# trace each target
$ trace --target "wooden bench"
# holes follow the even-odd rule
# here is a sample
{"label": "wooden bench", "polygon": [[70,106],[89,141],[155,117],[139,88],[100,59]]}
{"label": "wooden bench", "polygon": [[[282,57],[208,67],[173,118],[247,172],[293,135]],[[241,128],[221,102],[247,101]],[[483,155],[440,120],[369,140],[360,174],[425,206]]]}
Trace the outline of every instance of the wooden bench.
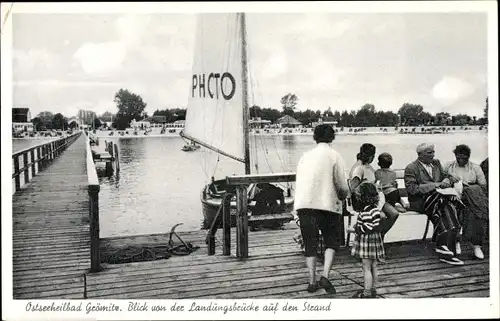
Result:
{"label": "wooden bench", "polygon": [[[408,211],[404,213],[400,213],[400,215],[426,215],[426,214],[414,211],[409,209],[408,193],[407,193],[404,182],[404,170],[402,169],[395,170],[397,177],[398,188],[403,204],[402,204]],[[349,218],[349,226],[355,222],[355,220],[351,222],[351,217],[357,218],[358,212],[353,209],[352,204],[350,197],[346,201],[346,208],[350,215]],[[430,220],[427,216],[427,219],[422,239],[422,241],[426,239],[428,232],[430,224]],[[346,240],[346,246],[350,245],[349,244],[350,238],[350,233],[347,233]],[[396,223],[393,228],[397,228],[397,221]]]}

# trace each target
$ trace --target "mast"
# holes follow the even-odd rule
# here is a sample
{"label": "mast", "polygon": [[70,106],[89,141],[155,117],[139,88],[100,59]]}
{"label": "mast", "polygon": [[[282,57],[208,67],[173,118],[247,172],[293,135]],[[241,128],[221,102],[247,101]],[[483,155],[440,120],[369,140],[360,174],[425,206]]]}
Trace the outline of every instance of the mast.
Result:
{"label": "mast", "polygon": [[248,77],[247,54],[246,21],[245,17],[245,13],[240,13],[240,27],[242,46],[241,54],[242,66],[242,92],[243,124],[243,131],[244,153],[245,174],[250,174],[250,161],[249,138],[249,119],[248,96]]}

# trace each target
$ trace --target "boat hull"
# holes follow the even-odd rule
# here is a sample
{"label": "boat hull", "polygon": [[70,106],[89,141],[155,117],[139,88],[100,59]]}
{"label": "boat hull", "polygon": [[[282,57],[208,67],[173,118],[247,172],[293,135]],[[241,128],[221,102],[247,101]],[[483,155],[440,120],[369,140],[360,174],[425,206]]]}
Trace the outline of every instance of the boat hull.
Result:
{"label": "boat hull", "polygon": [[[201,197],[202,208],[203,214],[202,229],[209,229],[213,222],[222,203],[222,197],[214,197],[205,192],[207,191],[208,185],[202,190]],[[234,199],[231,201],[230,212],[230,226],[235,228],[236,224],[236,220],[237,208],[236,202]],[[293,209],[293,203],[294,205],[293,197],[285,197],[285,201],[284,212],[291,212]],[[248,206],[249,211],[248,211],[251,216],[252,209],[256,202],[250,202]],[[222,215],[219,215],[218,222],[215,223],[219,226],[217,227],[222,227]]]}

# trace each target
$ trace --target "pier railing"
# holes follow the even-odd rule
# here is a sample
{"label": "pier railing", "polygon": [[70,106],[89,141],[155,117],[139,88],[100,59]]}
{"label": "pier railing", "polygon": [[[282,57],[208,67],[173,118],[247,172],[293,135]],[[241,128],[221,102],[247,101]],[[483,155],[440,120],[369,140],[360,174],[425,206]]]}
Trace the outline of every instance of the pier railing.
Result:
{"label": "pier railing", "polygon": [[91,263],[90,272],[97,272],[101,270],[100,261],[100,240],[99,217],[99,197],[100,187],[90,145],[90,141],[88,135],[85,136],[86,142],[85,144],[86,148],[86,162],[88,181],[89,208],[90,228],[90,234],[91,244],[90,249]]}
{"label": "pier railing", "polygon": [[[236,219],[236,256],[239,258],[248,258],[248,210],[247,189],[250,184],[259,183],[292,182],[296,180],[296,173],[281,173],[279,174],[244,175],[226,177],[226,184],[235,187],[236,191],[237,216]],[[229,223],[223,227],[223,254],[228,255],[230,251],[230,234]],[[226,210],[223,217],[228,221],[229,211]]]}
{"label": "pier railing", "polygon": [[65,137],[18,151],[12,154],[13,164],[13,171],[12,178],[14,181],[14,193],[20,190],[22,186],[28,183],[36,174],[44,169],[69,146],[81,135],[81,132],[77,132]]}

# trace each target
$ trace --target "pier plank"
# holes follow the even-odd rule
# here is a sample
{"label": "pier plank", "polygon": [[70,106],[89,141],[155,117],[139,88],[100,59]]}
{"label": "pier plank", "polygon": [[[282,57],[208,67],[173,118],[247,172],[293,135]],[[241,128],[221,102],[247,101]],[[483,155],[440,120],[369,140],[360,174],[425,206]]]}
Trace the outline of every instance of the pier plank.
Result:
{"label": "pier plank", "polygon": [[[178,257],[174,256],[166,260],[117,264],[104,264],[104,270],[98,273],[89,274],[87,278],[87,292],[90,299],[179,299],[198,298],[223,299],[256,298],[264,299],[275,298],[332,298],[322,290],[312,293],[305,292],[307,282],[307,271],[304,257],[291,238],[299,231],[295,228],[286,228],[282,230],[268,230],[252,232],[249,238],[249,258],[242,260],[236,258],[234,248],[231,256],[224,256],[219,253],[221,246],[221,234],[216,234],[217,240],[216,255],[207,256],[204,231],[178,232],[184,241],[200,246],[199,250],[188,256]],[[386,245],[387,263],[379,265],[380,283],[380,297],[454,297],[471,296],[484,297],[489,289],[489,254],[487,246],[485,250],[486,260],[473,260],[464,256],[465,266],[452,266],[440,262],[434,252],[432,244],[424,241],[390,243]],[[348,248],[343,248],[337,253],[330,278],[338,290],[335,298],[346,298],[363,287],[362,269],[356,259],[350,256]],[[139,236],[102,239],[103,252],[117,250],[119,244],[152,245],[156,242],[164,244],[168,237],[168,233],[151,236]],[[464,253],[470,250],[470,246],[463,245]],[[321,274],[322,265],[318,264],[317,274]],[[231,234],[233,240],[235,236],[234,229]],[[48,290],[53,285],[47,284]]]}

